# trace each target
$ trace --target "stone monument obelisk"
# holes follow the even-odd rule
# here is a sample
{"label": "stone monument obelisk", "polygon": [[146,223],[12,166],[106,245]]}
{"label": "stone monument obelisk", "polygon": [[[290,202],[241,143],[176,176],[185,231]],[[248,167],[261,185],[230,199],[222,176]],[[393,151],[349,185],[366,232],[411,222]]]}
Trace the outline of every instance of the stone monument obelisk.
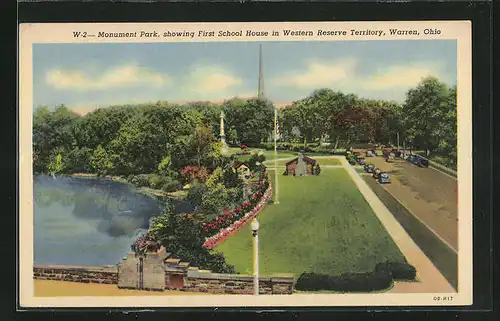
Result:
{"label": "stone monument obelisk", "polygon": [[228,153],[228,147],[225,138],[224,123],[224,119],[225,115],[223,111],[221,111],[220,118],[220,138],[222,145],[222,154],[224,154],[224,155]]}

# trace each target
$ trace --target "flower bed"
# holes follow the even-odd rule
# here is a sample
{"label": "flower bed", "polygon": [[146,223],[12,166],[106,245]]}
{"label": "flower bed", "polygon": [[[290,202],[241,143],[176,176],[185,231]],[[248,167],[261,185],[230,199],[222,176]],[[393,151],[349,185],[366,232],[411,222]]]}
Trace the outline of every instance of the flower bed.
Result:
{"label": "flower bed", "polygon": [[132,251],[138,255],[144,255],[147,253],[151,252],[155,253],[159,250],[161,246],[152,232],[148,231],[145,235],[139,236],[131,247]]}
{"label": "flower bed", "polygon": [[[203,246],[209,249],[212,249],[223,242],[232,235],[237,232],[255,217],[256,217],[265,206],[272,196],[272,185],[267,181],[266,184],[259,184],[259,190],[252,196],[252,201],[244,203],[231,211],[225,210],[223,215],[220,215],[215,221],[204,225],[204,232],[212,234],[212,236],[207,238]],[[211,233],[216,232],[215,235]]]}

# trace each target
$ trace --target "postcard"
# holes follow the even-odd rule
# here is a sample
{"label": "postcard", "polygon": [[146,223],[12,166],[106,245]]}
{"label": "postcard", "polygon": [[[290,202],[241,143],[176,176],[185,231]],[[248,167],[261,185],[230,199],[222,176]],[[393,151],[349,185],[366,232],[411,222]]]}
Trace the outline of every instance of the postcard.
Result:
{"label": "postcard", "polygon": [[19,291],[21,307],[322,307],[466,306],[472,304],[472,165],[471,22],[465,21],[372,22],[177,23],[40,23],[20,25],[19,90]]}

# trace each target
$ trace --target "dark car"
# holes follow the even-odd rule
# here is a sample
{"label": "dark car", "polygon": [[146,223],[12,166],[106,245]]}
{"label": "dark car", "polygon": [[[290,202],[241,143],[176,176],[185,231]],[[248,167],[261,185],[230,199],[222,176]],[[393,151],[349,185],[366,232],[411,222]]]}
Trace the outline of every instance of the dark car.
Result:
{"label": "dark car", "polygon": [[373,178],[378,179],[379,179],[380,175],[383,172],[378,168],[376,168],[373,172]]}
{"label": "dark car", "polygon": [[354,156],[350,156],[348,159],[349,164],[354,165],[358,164],[357,163],[356,157]]}
{"label": "dark car", "polygon": [[378,180],[380,184],[386,184],[390,183],[390,179],[389,174],[385,172],[381,172],[379,175],[379,176]]}
{"label": "dark car", "polygon": [[402,152],[396,149],[392,149],[391,153],[395,156],[394,157],[400,158],[402,154]]}
{"label": "dark car", "polygon": [[408,161],[409,162],[417,166],[425,168],[429,167],[429,161],[426,159],[418,155],[409,155],[407,159]]}
{"label": "dark car", "polygon": [[364,167],[364,171],[368,173],[373,173],[375,169],[375,166],[371,164],[366,164],[365,162]]}

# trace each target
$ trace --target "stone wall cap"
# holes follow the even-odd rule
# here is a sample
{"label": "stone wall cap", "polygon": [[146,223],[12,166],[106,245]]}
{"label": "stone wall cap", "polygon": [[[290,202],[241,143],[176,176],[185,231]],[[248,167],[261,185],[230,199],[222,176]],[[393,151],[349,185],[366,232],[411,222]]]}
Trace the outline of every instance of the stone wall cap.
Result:
{"label": "stone wall cap", "polygon": [[295,282],[295,278],[293,277],[272,277],[271,280],[271,282],[284,283],[293,283]]}
{"label": "stone wall cap", "polygon": [[172,263],[177,264],[182,260],[174,258],[173,258],[169,258],[164,261],[167,263]]}
{"label": "stone wall cap", "polygon": [[117,272],[118,268],[116,265],[98,266],[81,266],[59,265],[42,265],[36,264],[32,267],[35,269],[43,269],[64,270],[86,271],[93,272]]}
{"label": "stone wall cap", "polygon": [[[224,280],[245,281],[249,281],[253,280],[253,276],[249,275],[232,274],[212,273],[202,272],[195,270],[188,270],[187,277],[190,278],[211,279],[216,280]],[[258,278],[261,281],[271,281],[271,277],[262,276]]]}

